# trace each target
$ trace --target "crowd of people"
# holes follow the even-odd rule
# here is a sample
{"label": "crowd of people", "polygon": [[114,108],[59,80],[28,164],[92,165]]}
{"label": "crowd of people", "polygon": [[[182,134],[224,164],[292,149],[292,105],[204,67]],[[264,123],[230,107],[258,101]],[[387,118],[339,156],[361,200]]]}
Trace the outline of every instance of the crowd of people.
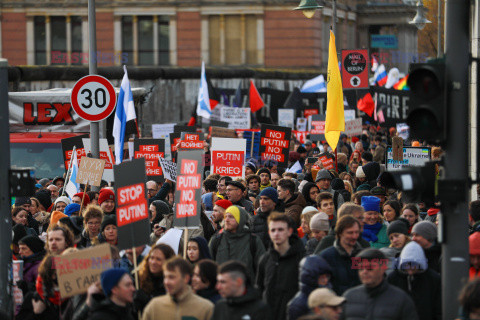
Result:
{"label": "crowd of people", "polygon": [[[395,131],[385,132],[370,125],[359,140],[341,136],[337,149],[337,169],[327,170],[318,156],[332,151],[328,144],[316,145],[307,139],[303,145],[293,140],[289,168],[298,161],[303,169],[291,173],[276,162],[247,159],[245,163],[245,179],[206,173],[204,178],[200,226],[180,240],[178,253],[161,238],[174,224],[175,182],[167,180],[162,184],[152,181],[146,182],[151,230],[150,243],[135,248],[119,251],[115,199],[112,186],[103,185],[100,191],[79,192],[70,198],[63,191],[65,178],[39,179],[36,193],[28,197],[17,197],[11,211],[13,224],[12,255],[14,260],[23,260],[22,280],[16,283],[23,296],[23,303],[15,308],[15,319],[92,319],[96,320],[123,319],[263,319],[423,319],[442,319],[441,247],[437,240],[441,204],[410,203],[405,201],[400,191],[384,184],[385,149]],[[98,282],[91,284],[86,293],[67,298],[60,295],[54,257],[102,244],[110,244],[113,268],[103,271]],[[470,232],[470,279],[460,295],[459,319],[479,319],[480,312],[480,201],[471,201],[469,214],[471,225],[464,228]],[[432,147],[432,158],[440,158],[441,148]]]}

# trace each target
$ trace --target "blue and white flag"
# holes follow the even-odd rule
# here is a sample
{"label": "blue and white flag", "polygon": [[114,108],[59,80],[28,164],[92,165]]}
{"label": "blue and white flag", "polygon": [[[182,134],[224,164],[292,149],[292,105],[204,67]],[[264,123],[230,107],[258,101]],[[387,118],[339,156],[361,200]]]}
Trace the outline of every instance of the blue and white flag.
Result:
{"label": "blue and white flag", "polygon": [[200,116],[207,119],[210,119],[211,113],[212,113],[210,103],[207,81],[205,71],[204,61],[202,64],[200,83],[198,97],[197,107],[196,112],[197,110],[197,116]]}
{"label": "blue and white flag", "polygon": [[305,93],[307,93],[327,92],[327,90],[325,80],[323,75],[319,75],[319,76],[305,82],[300,91],[300,92]]}
{"label": "blue and white flag", "polygon": [[135,120],[136,116],[134,105],[133,97],[127,71],[126,66],[124,66],[124,70],[125,74],[122,80],[120,91],[118,96],[115,116],[112,135],[113,135],[115,144],[115,163],[120,164],[123,160],[123,151],[126,127],[128,121]]}
{"label": "blue and white flag", "polygon": [[67,194],[70,199],[77,193],[80,192],[80,184],[76,183],[76,179],[78,171],[78,168],[77,151],[73,152],[73,158],[71,162],[70,178],[69,179],[67,184],[65,188],[65,190]]}

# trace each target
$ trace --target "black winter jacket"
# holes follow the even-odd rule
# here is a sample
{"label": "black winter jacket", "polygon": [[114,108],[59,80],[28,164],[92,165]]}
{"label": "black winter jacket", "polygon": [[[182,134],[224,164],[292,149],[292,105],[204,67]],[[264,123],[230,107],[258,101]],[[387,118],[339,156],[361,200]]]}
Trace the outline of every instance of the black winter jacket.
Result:
{"label": "black winter jacket", "polygon": [[215,306],[212,320],[241,320],[245,319],[258,320],[268,320],[272,319],[268,305],[262,301],[259,292],[252,287],[248,287],[244,296],[219,300]]}
{"label": "black winter jacket", "polygon": [[256,215],[252,217],[250,221],[250,225],[252,233],[259,237],[263,244],[265,248],[269,248],[272,244],[268,233],[268,228],[267,219],[271,212],[262,212],[260,208],[258,208],[256,212]]}
{"label": "black winter jacket", "polygon": [[124,307],[119,306],[114,303],[109,299],[105,299],[98,305],[93,308],[88,319],[91,320],[116,320],[120,319],[125,320],[133,320],[135,319],[133,315],[132,310],[130,306]]}
{"label": "black winter jacket", "polygon": [[273,318],[281,320],[286,318],[286,308],[287,304],[298,291],[298,266],[305,253],[303,242],[299,239],[297,235],[293,234],[289,239],[290,247],[288,251],[282,256],[272,247],[261,257],[257,273],[256,284],[257,288],[263,293],[263,300],[266,301],[272,311]]}

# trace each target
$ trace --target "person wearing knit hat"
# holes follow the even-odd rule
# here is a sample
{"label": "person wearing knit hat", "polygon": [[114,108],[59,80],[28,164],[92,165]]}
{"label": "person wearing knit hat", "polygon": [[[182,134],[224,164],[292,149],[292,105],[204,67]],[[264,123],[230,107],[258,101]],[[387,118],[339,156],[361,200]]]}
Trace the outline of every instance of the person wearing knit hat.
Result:
{"label": "person wearing knit hat", "polygon": [[261,199],[261,197],[266,197],[270,199],[276,204],[278,201],[278,191],[271,187],[267,187],[269,188],[265,188],[259,195]]}
{"label": "person wearing knit hat", "polygon": [[34,198],[35,198],[39,201],[43,208],[40,208],[40,211],[48,211],[52,205],[50,194],[51,193],[46,190],[40,190],[34,194]]}
{"label": "person wearing knit hat", "polygon": [[255,174],[257,170],[256,164],[251,160],[250,160],[246,162],[245,167],[245,176],[247,176],[251,174]]}
{"label": "person wearing knit hat", "polygon": [[36,236],[28,235],[19,240],[19,254],[23,262],[23,280],[27,288],[29,283],[35,283],[38,275],[38,269],[46,253],[45,247],[45,243],[40,239]]}
{"label": "person wearing knit hat", "polygon": [[220,225],[224,218],[225,212],[228,207],[232,206],[232,204],[229,200],[223,199],[216,201],[214,206],[213,208],[213,212],[210,220],[211,220],[215,230],[217,230],[222,229]]}
{"label": "person wearing knit hat", "polygon": [[50,183],[50,179],[46,178],[43,178],[39,180],[38,183],[43,186],[41,187],[44,188],[48,187],[49,184],[50,186],[51,181]]}
{"label": "person wearing knit hat", "polygon": [[98,201],[98,206],[99,204],[105,214],[115,214],[115,196],[114,192],[110,189],[104,189],[100,190]]}
{"label": "person wearing knit hat", "polygon": [[62,218],[67,217],[69,217],[62,212],[60,211],[53,211],[50,217],[50,223],[48,229],[49,230],[50,230],[57,225],[58,221]]}
{"label": "person wearing knit hat", "polygon": [[16,206],[14,207],[22,207],[26,210],[28,211],[30,204],[31,206],[31,202],[30,198],[26,197],[16,197],[14,205]]}
{"label": "person wearing knit hat", "polygon": [[118,241],[117,223],[115,215],[106,215],[103,219],[101,226],[101,232],[98,239],[100,243],[107,242],[112,245],[117,245]]}
{"label": "person wearing knit hat", "polygon": [[[135,289],[132,279],[126,270],[122,268],[113,268],[102,272],[100,277],[101,285],[105,295],[109,298],[109,302],[116,301],[121,302],[125,305],[133,302],[133,296]],[[119,283],[122,283],[122,289],[118,288]],[[128,314],[123,315],[128,317]],[[91,316],[93,317],[94,313]]]}
{"label": "person wearing knit hat", "polygon": [[[58,224],[63,227],[67,227],[71,230],[75,237],[75,243],[78,243],[81,238],[81,234],[83,230],[83,217],[76,216],[73,216],[69,217],[64,217],[60,219]],[[76,219],[80,217],[80,220]]]}
{"label": "person wearing knit hat", "polygon": [[391,243],[389,247],[385,247],[380,249],[392,262],[392,269],[394,266],[395,260],[400,254],[405,245],[411,241],[408,235],[409,223],[406,219],[401,218],[393,221],[387,226],[387,234],[389,239]]}
{"label": "person wearing knit hat", "polygon": [[259,207],[257,208],[256,213],[251,222],[252,232],[256,234],[261,240],[266,249],[270,246],[270,238],[268,234],[268,226],[267,219],[270,214],[274,211],[279,200],[277,190],[271,187],[270,187],[263,190],[259,195]]}
{"label": "person wearing knit hat", "polygon": [[362,236],[365,240],[369,241],[371,246],[378,249],[389,246],[390,242],[387,233],[387,227],[384,223],[380,215],[380,199],[374,196],[363,196],[361,199],[361,204],[365,211],[364,216],[364,229],[362,233]]}
{"label": "person wearing knit hat", "polygon": [[480,232],[473,232],[469,237],[469,244],[470,264],[471,266],[469,272],[469,279],[472,280],[476,278],[480,277]]}
{"label": "person wearing knit hat", "polygon": [[264,168],[259,169],[257,172],[257,174],[260,178],[260,190],[264,190],[266,188],[271,187],[271,181],[270,183],[271,177],[271,173],[269,169],[264,167]]}
{"label": "person wearing knit hat", "polygon": [[440,262],[442,250],[441,249],[441,245],[436,241],[437,237],[437,226],[433,223],[429,221],[421,221],[414,224],[411,232],[412,240],[416,242],[424,249],[428,262],[429,268],[430,268],[440,273],[441,264]]}
{"label": "person wearing knit hat", "polygon": [[74,194],[74,196],[72,198],[72,202],[81,205],[82,201],[82,197],[83,199],[83,205],[84,209],[90,202],[90,199],[87,193],[81,192]]}
{"label": "person wearing knit hat", "polygon": [[65,196],[61,196],[57,198],[54,203],[54,210],[57,211],[63,212],[66,206],[70,204],[71,202],[69,198]]}
{"label": "person wearing knit hat", "polygon": [[356,192],[361,191],[370,191],[371,187],[368,183],[362,183],[364,184],[360,184],[356,189]]}
{"label": "person wearing knit hat", "polygon": [[330,173],[327,169],[322,169],[320,170],[319,170],[315,179],[315,184],[316,182],[318,186],[318,183],[324,180],[328,181],[328,186],[327,183],[324,183],[324,185],[318,187],[322,190],[328,189],[330,187],[330,183],[332,179],[332,177]]}
{"label": "person wearing knit hat", "polygon": [[58,176],[53,179],[52,184],[53,184],[59,188],[62,188],[64,186],[65,180],[63,177]]}
{"label": "person wearing knit hat", "polygon": [[67,205],[64,210],[64,214],[65,214],[70,217],[71,216],[79,215],[80,208],[80,204],[74,203],[70,203],[72,204]]}
{"label": "person wearing knit hat", "polygon": [[363,167],[361,166],[359,166],[356,171],[355,176],[358,180],[359,181],[362,183],[366,181],[366,176],[363,170]]}
{"label": "person wearing knit hat", "polygon": [[[31,235],[27,235],[19,240],[20,254],[23,257],[28,257],[33,254],[39,253],[45,251],[45,243],[37,236]],[[26,248],[22,247],[24,246],[28,248]]]}

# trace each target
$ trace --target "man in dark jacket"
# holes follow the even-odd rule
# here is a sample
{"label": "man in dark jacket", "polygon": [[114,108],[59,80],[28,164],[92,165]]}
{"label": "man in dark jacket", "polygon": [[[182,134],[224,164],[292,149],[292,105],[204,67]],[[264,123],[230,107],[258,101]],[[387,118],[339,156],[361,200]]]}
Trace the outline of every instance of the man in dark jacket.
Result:
{"label": "man in dark jacket", "polygon": [[299,239],[297,235],[293,235],[294,225],[293,220],[287,215],[280,213],[273,213],[268,218],[269,235],[273,245],[262,257],[260,261],[257,273],[256,286],[263,294],[263,300],[266,301],[272,311],[272,315],[274,319],[286,319],[286,306],[289,300],[294,296],[298,289],[298,265],[305,253],[303,242]]}
{"label": "man in dark jacket", "polygon": [[241,182],[237,181],[226,181],[226,193],[227,197],[232,203],[232,204],[240,206],[244,208],[252,217],[254,213],[254,207],[252,202],[244,198],[244,193],[246,188]]}
{"label": "man in dark jacket", "polygon": [[299,283],[300,289],[294,297],[289,302],[287,306],[287,318],[290,320],[297,320],[300,316],[308,314],[309,310],[308,302],[308,298],[311,292],[318,288],[325,287],[330,287],[329,280],[332,273],[332,269],[324,259],[316,255],[311,255],[302,259],[299,266]]}
{"label": "man in dark jacket", "polygon": [[303,208],[307,205],[305,199],[301,193],[295,193],[296,186],[292,179],[281,179],[278,183],[277,189],[278,197],[282,203],[285,209],[285,213],[292,218],[295,223],[296,227],[300,226],[300,219]]}
{"label": "man in dark jacket", "polygon": [[101,282],[103,290],[107,298],[92,309],[89,318],[91,320],[106,320],[115,319],[134,320],[130,306],[133,301],[133,296],[135,289],[132,279],[125,269],[114,268],[102,272],[101,277]]}
{"label": "man in dark jacket", "polygon": [[332,289],[339,295],[343,294],[346,290],[359,284],[360,282],[358,276],[357,270],[353,268],[352,259],[362,248],[358,242],[358,239],[360,235],[360,222],[352,216],[345,216],[338,220],[335,229],[336,239],[333,246],[321,251],[320,256],[325,259],[332,269]]}
{"label": "man in dark jacket", "polygon": [[400,255],[398,266],[393,272],[389,274],[387,278],[389,283],[398,287],[408,294],[413,300],[420,319],[425,320],[442,320],[442,315],[441,277],[438,273],[428,268],[427,260],[423,251],[420,245],[413,241],[407,244],[403,249]]}
{"label": "man in dark jacket", "polygon": [[231,261],[221,264],[217,278],[218,279],[216,287],[222,299],[217,302],[213,313],[212,320],[222,320],[227,319],[238,320],[242,319],[261,320],[273,319],[267,304],[261,300],[259,292],[250,285],[250,280],[245,265],[237,261]]}
{"label": "man in dark jacket", "polygon": [[274,188],[270,187],[261,191],[259,195],[259,201],[260,205],[256,212],[256,215],[252,218],[251,223],[252,232],[260,238],[265,248],[269,248],[271,243],[268,233],[268,226],[267,221],[268,217],[272,211],[274,211],[278,202],[278,193]]}
{"label": "man in dark jacket", "polygon": [[412,299],[402,290],[388,283],[385,278],[385,270],[388,264],[388,260],[379,249],[368,248],[363,250],[357,257],[357,264],[359,276],[362,283],[363,284],[350,289],[343,294],[346,300],[343,318],[348,320],[359,319],[379,319],[414,320],[419,319]]}

